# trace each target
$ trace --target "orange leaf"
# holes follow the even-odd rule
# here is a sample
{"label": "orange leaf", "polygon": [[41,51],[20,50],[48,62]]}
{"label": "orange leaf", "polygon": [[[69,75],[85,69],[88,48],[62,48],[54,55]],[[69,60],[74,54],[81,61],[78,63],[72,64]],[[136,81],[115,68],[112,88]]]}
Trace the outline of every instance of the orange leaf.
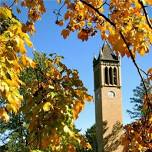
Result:
{"label": "orange leaf", "polygon": [[77,101],[77,102],[74,106],[73,111],[73,115],[74,119],[77,119],[78,117],[79,112],[80,113],[84,106],[84,105],[81,101]]}
{"label": "orange leaf", "polygon": [[82,30],[82,32],[81,30],[78,34],[78,38],[82,40],[82,41],[86,40],[87,42],[88,38],[88,33]]}
{"label": "orange leaf", "polygon": [[3,121],[8,122],[9,120],[9,116],[3,107],[2,109],[1,107],[0,112],[0,119],[5,120]]}
{"label": "orange leaf", "polygon": [[65,39],[69,36],[70,32],[68,29],[63,29],[65,30],[62,30],[61,34],[64,38]]}
{"label": "orange leaf", "polygon": [[148,79],[152,80],[152,68],[150,68],[147,73],[149,78]]}
{"label": "orange leaf", "polygon": [[57,25],[61,26],[65,25],[64,24],[63,20],[57,20],[56,23]]}

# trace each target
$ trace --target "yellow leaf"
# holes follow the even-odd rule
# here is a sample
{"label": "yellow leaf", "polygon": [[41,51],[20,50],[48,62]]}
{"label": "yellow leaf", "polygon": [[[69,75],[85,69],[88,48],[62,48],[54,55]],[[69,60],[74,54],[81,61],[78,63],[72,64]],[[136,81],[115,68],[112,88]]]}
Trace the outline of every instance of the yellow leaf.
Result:
{"label": "yellow leaf", "polygon": [[21,58],[22,64],[23,62],[23,66],[29,67],[33,67],[33,69],[36,65],[36,64],[33,60],[28,57],[27,58],[24,54]]}
{"label": "yellow leaf", "polygon": [[74,106],[73,111],[73,115],[74,119],[77,119],[78,117],[79,112],[80,113],[84,106],[84,105],[81,101],[77,101],[77,102]]}
{"label": "yellow leaf", "polygon": [[146,51],[144,50],[146,49],[142,48],[139,50],[140,55],[143,56],[144,56]]}
{"label": "yellow leaf", "polygon": [[151,5],[152,5],[152,0],[145,0],[144,3]]}
{"label": "yellow leaf", "polygon": [[23,65],[24,66],[28,65],[27,64],[26,56],[24,54],[21,58]]}
{"label": "yellow leaf", "polygon": [[36,64],[33,60],[28,57],[26,57],[26,58],[28,62],[30,67],[35,68]]}
{"label": "yellow leaf", "polygon": [[8,111],[14,111],[12,112],[17,113],[17,109],[15,105],[13,104],[7,104],[6,108],[7,108]]}
{"label": "yellow leaf", "polygon": [[74,136],[74,132],[71,131],[68,126],[64,126],[64,132],[69,134],[71,138],[72,137]]}
{"label": "yellow leaf", "polygon": [[6,18],[12,18],[12,15],[11,10],[10,10],[5,7],[0,7],[0,16]]}
{"label": "yellow leaf", "polygon": [[32,42],[31,42],[28,34],[26,34],[26,36],[24,38],[25,41],[28,46],[31,47],[33,46]]}
{"label": "yellow leaf", "polygon": [[50,110],[52,107],[51,103],[50,102],[46,102],[43,106],[43,110],[46,112]]}

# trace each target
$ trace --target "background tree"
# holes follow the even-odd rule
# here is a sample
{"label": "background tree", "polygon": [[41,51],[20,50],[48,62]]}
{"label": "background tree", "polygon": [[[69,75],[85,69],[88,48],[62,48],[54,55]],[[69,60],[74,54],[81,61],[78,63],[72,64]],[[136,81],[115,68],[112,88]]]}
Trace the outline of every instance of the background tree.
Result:
{"label": "background tree", "polygon": [[[107,126],[107,122],[103,122],[104,140],[103,138],[104,145],[103,143],[105,152],[114,151],[116,150],[118,146],[121,146],[121,140],[123,136],[123,129],[122,125],[118,122],[114,125],[111,133],[110,134],[106,134],[108,129]],[[96,126],[95,124],[88,129],[87,130],[84,136],[85,136],[85,137],[91,146],[93,148],[88,150],[82,148],[81,146],[77,151],[80,152],[97,152],[98,146],[96,136]]]}
{"label": "background tree", "polygon": [[50,54],[50,57],[48,57],[44,54],[35,52],[34,55],[35,68],[30,67],[21,72],[20,78],[24,84],[21,87],[20,91],[23,96],[23,100],[22,105],[18,114],[14,115],[15,114],[10,115],[10,121],[6,124],[1,124],[1,134],[4,134],[5,132],[9,132],[4,138],[9,140],[6,146],[8,150],[12,152],[21,151],[27,151],[37,149],[47,151],[63,151],[70,152],[76,150],[75,145],[81,143],[84,147],[89,148],[89,146],[83,137],[79,134],[75,133],[74,121],[78,116],[79,112],[84,108],[85,101],[89,101],[93,98],[87,94],[87,89],[84,87],[82,82],[79,78],[77,70],[72,70],[67,68],[61,61],[62,57],[56,55]]}
{"label": "background tree", "polygon": [[[130,102],[134,105],[133,106],[132,110],[127,110],[127,111],[132,119],[139,119],[143,116],[144,116],[143,108],[143,104],[145,95],[145,91],[142,81],[139,86],[136,87],[133,91],[133,96],[134,97],[130,98]],[[146,81],[145,79],[145,83],[148,93],[150,94],[151,92],[151,88],[152,90],[151,86],[150,81]]]}
{"label": "background tree", "polygon": [[93,148],[89,151],[92,152],[90,151],[96,152],[98,147],[97,146],[96,130],[96,125],[95,124],[88,129],[87,130],[85,134],[86,137],[88,141],[92,147]]}

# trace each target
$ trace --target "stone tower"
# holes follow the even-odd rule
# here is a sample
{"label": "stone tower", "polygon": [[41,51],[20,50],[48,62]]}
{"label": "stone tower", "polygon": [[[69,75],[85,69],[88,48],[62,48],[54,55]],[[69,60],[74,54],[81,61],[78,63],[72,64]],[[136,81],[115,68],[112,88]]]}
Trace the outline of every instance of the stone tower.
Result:
{"label": "stone tower", "polygon": [[[98,152],[104,152],[103,143],[103,121],[106,121],[107,123],[108,130],[107,130],[106,134],[111,132],[112,129],[114,124],[118,121],[122,124],[122,102],[121,85],[121,81],[120,60],[118,56],[116,56],[108,44],[105,43],[102,48],[99,54],[98,58],[94,58],[93,62],[94,76],[94,81],[95,101],[95,106],[96,126],[97,137],[98,147]],[[115,150],[118,152],[123,152],[120,150]]]}

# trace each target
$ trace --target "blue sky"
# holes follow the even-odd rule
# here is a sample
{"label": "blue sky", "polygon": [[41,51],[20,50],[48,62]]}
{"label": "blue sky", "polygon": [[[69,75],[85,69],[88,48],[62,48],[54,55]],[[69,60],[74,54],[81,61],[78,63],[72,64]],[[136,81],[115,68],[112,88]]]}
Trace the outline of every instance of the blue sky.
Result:
{"label": "blue sky", "polygon": [[[98,34],[97,36],[93,37],[86,42],[83,42],[77,39],[76,33],[71,34],[69,38],[65,40],[61,37],[60,32],[64,27],[58,27],[55,23],[56,18],[54,14],[53,15],[53,10],[59,7],[54,0],[47,1],[45,0],[47,8],[47,13],[43,16],[41,20],[36,23],[36,33],[32,37],[32,39],[35,49],[47,53],[56,53],[65,57],[63,61],[69,68],[78,69],[81,80],[83,80],[84,84],[88,89],[88,92],[92,95],[94,94],[93,89],[93,68],[92,64],[94,56],[99,54],[99,51],[102,46],[103,42]],[[127,109],[131,109],[132,105],[131,106],[129,98],[133,96],[132,90],[140,83],[140,79],[134,66],[130,58],[124,57],[122,60],[122,83],[123,105],[123,123],[125,124],[131,122],[129,116],[126,112]],[[95,116],[94,103],[86,104],[85,108],[81,114],[76,122],[76,126],[84,132],[85,130],[95,123]],[[146,71],[151,65],[152,54],[150,51],[149,54],[144,57],[137,56],[137,62],[142,69]],[[28,53],[31,57],[31,50],[29,50]],[[25,17],[19,16],[23,19]]]}

